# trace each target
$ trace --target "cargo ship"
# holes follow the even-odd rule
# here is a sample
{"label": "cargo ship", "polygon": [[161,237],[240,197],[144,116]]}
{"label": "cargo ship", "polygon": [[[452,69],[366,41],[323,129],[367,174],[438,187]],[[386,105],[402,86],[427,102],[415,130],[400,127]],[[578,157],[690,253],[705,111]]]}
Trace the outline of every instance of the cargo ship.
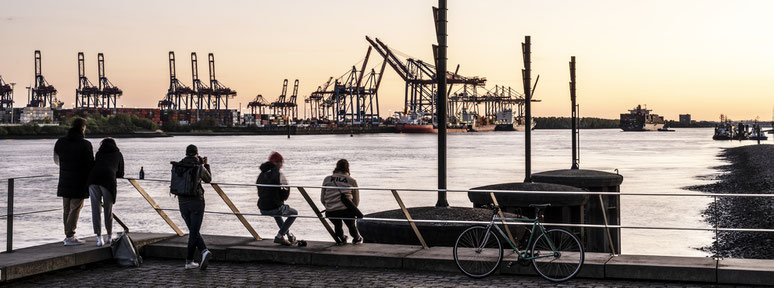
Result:
{"label": "cargo ship", "polygon": [[[495,131],[526,131],[525,116],[513,116],[512,110],[507,109],[500,112],[498,112],[496,117],[497,121]],[[530,126],[533,131],[537,123],[534,118],[533,118]]]}
{"label": "cargo ship", "polygon": [[656,114],[651,114],[651,110],[639,105],[627,113],[620,114],[620,128],[624,131],[656,131],[665,125],[665,121],[663,117]]}

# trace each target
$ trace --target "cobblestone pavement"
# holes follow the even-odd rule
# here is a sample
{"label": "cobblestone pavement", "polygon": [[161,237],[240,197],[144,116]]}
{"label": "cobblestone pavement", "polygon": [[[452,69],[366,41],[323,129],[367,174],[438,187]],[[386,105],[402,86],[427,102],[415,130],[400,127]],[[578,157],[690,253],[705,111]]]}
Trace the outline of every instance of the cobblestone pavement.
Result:
{"label": "cobblestone pavement", "polygon": [[[148,259],[140,268],[119,268],[111,263],[92,264],[82,268],[64,270],[9,283],[12,287],[34,287],[38,286],[53,287],[150,287],[158,286],[169,287],[197,286],[202,287],[362,287],[368,288],[381,287],[556,287],[557,285],[534,276],[508,276],[495,275],[482,279],[472,279],[459,273],[430,272],[393,269],[343,268],[316,266],[254,263],[212,262],[207,271],[183,269],[184,263],[179,260]],[[587,279],[573,279],[557,286],[571,287],[717,287],[719,286],[684,283],[622,281]]]}

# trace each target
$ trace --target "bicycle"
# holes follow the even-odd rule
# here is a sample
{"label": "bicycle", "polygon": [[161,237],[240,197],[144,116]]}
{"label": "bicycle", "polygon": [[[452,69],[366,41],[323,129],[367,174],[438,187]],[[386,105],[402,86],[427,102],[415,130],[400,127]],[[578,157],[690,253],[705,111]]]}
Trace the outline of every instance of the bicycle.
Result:
{"label": "bicycle", "polygon": [[[584,252],[583,247],[577,237],[567,230],[554,228],[546,230],[541,222],[543,210],[551,204],[532,204],[528,206],[535,208],[535,218],[530,219],[498,217],[499,206],[492,206],[493,216],[488,226],[474,226],[467,229],[460,234],[455,243],[453,251],[454,259],[461,272],[473,278],[483,278],[496,271],[503,259],[503,247],[500,240],[503,239],[510,245],[513,251],[518,257],[518,262],[523,263],[530,261],[536,272],[542,277],[553,282],[560,282],[568,280],[575,276],[580,270],[584,261]],[[529,238],[523,252],[518,249],[516,244],[496,225],[494,221],[514,221],[528,223],[532,223]],[[499,232],[499,236],[494,231]]]}

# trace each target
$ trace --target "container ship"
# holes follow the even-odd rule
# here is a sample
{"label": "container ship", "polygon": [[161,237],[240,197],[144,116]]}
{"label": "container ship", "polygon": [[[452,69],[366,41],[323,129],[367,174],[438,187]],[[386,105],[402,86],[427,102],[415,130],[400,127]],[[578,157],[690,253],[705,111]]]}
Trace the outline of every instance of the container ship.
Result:
{"label": "container ship", "polygon": [[651,110],[644,108],[640,105],[639,105],[627,113],[620,114],[620,128],[624,131],[656,131],[665,125],[665,121],[663,117],[656,114],[651,114]]}

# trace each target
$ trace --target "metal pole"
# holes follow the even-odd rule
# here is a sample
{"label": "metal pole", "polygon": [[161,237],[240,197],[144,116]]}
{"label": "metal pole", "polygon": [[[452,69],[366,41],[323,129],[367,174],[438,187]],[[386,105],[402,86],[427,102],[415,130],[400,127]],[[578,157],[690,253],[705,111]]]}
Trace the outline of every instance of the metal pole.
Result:
{"label": "metal pole", "polygon": [[447,0],[439,0],[439,5],[437,19],[438,56],[436,76],[438,80],[437,101],[436,105],[437,114],[438,136],[438,198],[435,207],[448,207],[446,191],[447,185],[446,181],[447,175],[446,159],[447,161],[446,149],[447,143],[446,139],[447,127],[447,102],[446,100],[447,80],[446,76],[447,72]]}
{"label": "metal pole", "polygon": [[530,56],[531,52],[530,47],[531,45],[530,36],[525,36],[525,41],[522,45],[523,53],[524,69],[522,70],[525,99],[525,153],[525,178],[524,182],[531,182],[531,115],[531,75],[531,63]]}
{"label": "metal pole", "polygon": [[577,137],[577,121],[578,115],[576,103],[576,92],[575,69],[575,56],[571,56],[570,67],[570,80],[571,78],[570,87],[571,106],[572,110],[571,112],[572,130],[572,165],[571,169],[579,169]]}
{"label": "metal pole", "polygon": [[6,219],[7,223],[7,245],[6,252],[9,253],[13,251],[13,209],[14,201],[13,203],[14,197],[14,179],[8,179],[8,194],[7,217]]}

